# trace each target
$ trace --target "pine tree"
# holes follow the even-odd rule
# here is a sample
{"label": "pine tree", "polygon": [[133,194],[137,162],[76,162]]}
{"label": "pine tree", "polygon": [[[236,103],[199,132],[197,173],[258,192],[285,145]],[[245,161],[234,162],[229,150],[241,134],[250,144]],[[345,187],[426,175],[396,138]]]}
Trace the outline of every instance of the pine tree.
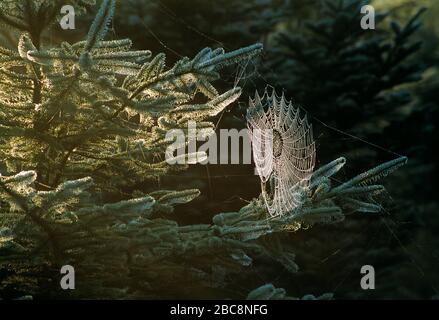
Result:
{"label": "pine tree", "polygon": [[[407,118],[407,108],[413,101],[413,96],[408,88],[409,84],[419,81],[425,66],[413,56],[421,49],[422,42],[413,37],[422,24],[418,21],[426,8],[421,8],[403,25],[396,20],[391,20],[389,28],[385,23],[390,17],[389,12],[375,11],[375,29],[362,29],[360,22],[363,16],[360,9],[371,1],[351,0],[329,1],[323,0],[314,14],[300,19],[294,17],[286,24],[287,28],[275,34],[277,45],[272,49],[271,62],[272,74],[268,78],[277,85],[285,88],[287,92],[295,97],[296,102],[303,105],[325,123],[379,145],[392,145],[393,141],[387,141],[383,131],[393,121]],[[331,144],[331,150],[354,149],[352,145]],[[356,148],[365,161],[366,159],[364,150]],[[339,134],[334,133],[331,138]]]}
{"label": "pine tree", "polygon": [[[340,158],[315,171],[303,205],[298,211],[273,220],[266,220],[266,209],[261,200],[256,199],[239,211],[215,215],[210,224],[182,225],[174,214],[174,206],[189,202],[199,195],[199,190],[162,190],[156,187],[157,179],[173,172],[186,169],[187,165],[170,165],[163,159],[169,142],[165,133],[172,129],[187,130],[187,119],[195,120],[205,136],[213,133],[214,124],[208,120],[237,100],[242,91],[238,86],[220,94],[211,83],[220,78],[219,69],[256,55],[263,49],[259,43],[227,53],[222,48],[201,50],[193,59],[183,58],[170,67],[166,67],[166,56],[160,53],[154,56],[148,50],[131,50],[130,39],[104,40],[115,9],[115,0],[104,0],[84,41],[51,46],[42,40],[43,32],[57,21],[61,1],[39,0],[4,1],[0,5],[0,22],[19,36],[16,50],[0,47],[0,160],[2,164],[0,182],[0,296],[8,298],[43,294],[58,297],[68,294],[78,297],[121,298],[187,297],[200,295],[207,288],[216,288],[221,294],[232,274],[236,276],[252,263],[254,256],[268,256],[282,264],[291,272],[297,271],[293,253],[283,250],[276,238],[278,234],[319,223],[343,221],[345,208],[360,212],[377,212],[381,210],[374,197],[384,189],[374,183],[406,162],[405,158],[393,160],[337,186],[331,184],[330,179],[346,162]],[[62,265],[73,265],[81,284],[72,292],[62,292],[59,287],[59,271]],[[71,3],[86,6],[93,2],[77,0]],[[203,102],[198,92],[205,96]],[[185,159],[195,155],[185,154]]]}

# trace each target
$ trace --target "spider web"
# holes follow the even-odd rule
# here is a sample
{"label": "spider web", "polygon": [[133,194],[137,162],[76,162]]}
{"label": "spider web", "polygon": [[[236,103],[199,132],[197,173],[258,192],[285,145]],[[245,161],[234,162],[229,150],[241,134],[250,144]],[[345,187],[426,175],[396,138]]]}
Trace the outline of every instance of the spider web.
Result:
{"label": "spider web", "polygon": [[284,96],[278,97],[274,90],[269,94],[267,88],[261,98],[257,92],[254,100],[250,99],[250,107],[248,111],[247,118],[251,135],[253,153],[257,171],[261,179],[262,193],[270,215],[279,216],[292,212],[302,204],[302,193],[308,185],[315,163],[315,144],[312,133],[312,127],[308,122],[306,116],[301,118],[299,109],[294,107],[291,102],[287,102]]}

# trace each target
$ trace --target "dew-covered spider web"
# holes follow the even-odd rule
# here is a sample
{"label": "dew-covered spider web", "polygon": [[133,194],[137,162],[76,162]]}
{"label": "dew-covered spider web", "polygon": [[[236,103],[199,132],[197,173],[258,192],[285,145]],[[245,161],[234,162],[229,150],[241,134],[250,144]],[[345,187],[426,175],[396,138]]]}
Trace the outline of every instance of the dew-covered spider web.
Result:
{"label": "dew-covered spider web", "polygon": [[302,204],[302,193],[307,187],[314,168],[316,151],[313,136],[312,127],[308,122],[306,115],[302,118],[299,109],[294,107],[291,102],[287,101],[284,96],[278,97],[273,89],[271,93],[266,89],[261,98],[257,92],[254,99],[250,99],[250,104],[247,115],[247,119],[252,143],[253,154],[257,172],[261,179],[262,193],[269,213],[272,217],[287,214],[293,214],[295,209]]}

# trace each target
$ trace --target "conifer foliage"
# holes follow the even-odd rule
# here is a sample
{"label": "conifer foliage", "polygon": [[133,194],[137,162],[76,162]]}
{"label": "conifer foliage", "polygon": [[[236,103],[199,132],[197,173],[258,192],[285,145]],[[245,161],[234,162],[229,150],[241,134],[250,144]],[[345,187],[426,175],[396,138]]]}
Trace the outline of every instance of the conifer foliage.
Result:
{"label": "conifer foliage", "polygon": [[275,75],[275,83],[283,86],[293,93],[298,101],[318,114],[324,121],[334,124],[340,129],[349,130],[369,139],[374,135],[374,139],[383,140],[382,132],[389,122],[405,118],[402,108],[412,101],[412,96],[406,88],[408,84],[420,80],[424,67],[419,61],[413,58],[423,43],[414,37],[421,26],[420,18],[426,9],[421,8],[403,24],[393,19],[389,12],[375,12],[376,29],[372,30],[359,28],[362,17],[361,7],[371,1],[352,0],[328,1],[324,0],[314,15],[298,26],[290,24],[290,27],[275,34],[277,46],[273,50],[271,65],[280,73]]}
{"label": "conifer foliage", "polygon": [[[211,83],[220,78],[219,68],[256,56],[262,49],[260,43],[227,53],[221,48],[204,48],[193,58],[184,58],[167,68],[165,54],[152,55],[148,50],[131,50],[130,39],[104,40],[115,9],[116,0],[104,0],[84,40],[76,43],[63,42],[58,46],[50,46],[42,41],[42,33],[57,20],[61,1],[37,0],[3,1],[0,5],[0,23],[20,35],[16,51],[0,46],[0,296],[15,298],[24,295],[38,294],[43,283],[51,288],[50,294],[56,296],[67,294],[59,288],[59,271],[62,265],[73,265],[77,274],[77,289],[67,293],[77,297],[121,298],[188,297],[195,295],[192,288],[223,287],[227,285],[228,276],[252,264],[252,256],[263,255],[272,257],[292,272],[297,270],[292,253],[286,252],[261,239],[286,230],[298,230],[301,226],[342,220],[344,206],[360,212],[377,212],[381,208],[373,202],[373,196],[383,190],[381,185],[368,185],[406,162],[405,157],[382,165],[339,186],[332,187],[329,180],[346,162],[341,158],[316,171],[306,192],[307,200],[299,212],[271,221],[266,220],[266,209],[261,200],[256,199],[238,212],[222,213],[214,216],[211,224],[180,225],[177,217],[170,219],[176,205],[187,203],[199,195],[199,190],[161,190],[155,187],[157,178],[176,170],[185,170],[185,165],[169,165],[163,157],[170,142],[165,139],[166,131],[173,129],[187,130],[187,119],[197,119],[197,127],[207,135],[213,132],[214,124],[208,120],[239,98],[241,91],[238,86],[220,94]],[[77,0],[70,3],[86,8],[94,1]],[[199,93],[205,96],[202,103]]]}

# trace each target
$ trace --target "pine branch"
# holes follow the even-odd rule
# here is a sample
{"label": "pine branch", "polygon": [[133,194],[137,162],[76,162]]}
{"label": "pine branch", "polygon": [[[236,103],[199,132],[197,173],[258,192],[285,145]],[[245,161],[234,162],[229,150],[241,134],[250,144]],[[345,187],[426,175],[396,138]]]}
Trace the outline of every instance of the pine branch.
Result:
{"label": "pine branch", "polygon": [[114,14],[115,6],[115,0],[104,0],[99,10],[93,23],[90,28],[84,48],[84,52],[90,52],[96,45],[100,41],[104,38],[107,32],[109,24]]}

